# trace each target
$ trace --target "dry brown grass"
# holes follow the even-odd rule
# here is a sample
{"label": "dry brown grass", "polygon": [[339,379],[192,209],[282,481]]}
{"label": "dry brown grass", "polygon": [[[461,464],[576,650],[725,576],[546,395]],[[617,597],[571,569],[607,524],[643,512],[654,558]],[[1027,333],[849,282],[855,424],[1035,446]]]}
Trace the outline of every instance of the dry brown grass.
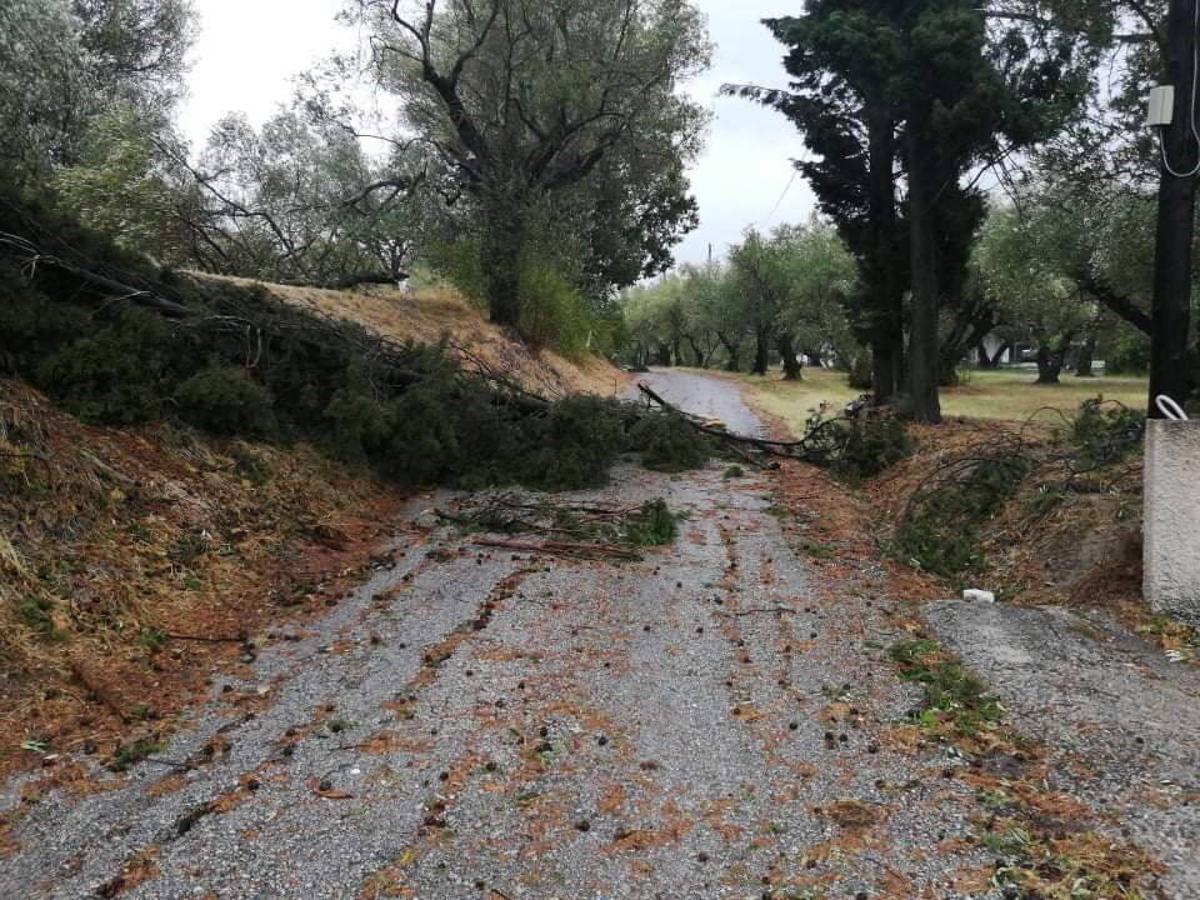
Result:
{"label": "dry brown grass", "polygon": [[[259,637],[280,616],[319,612],[355,577],[404,498],[395,488],[340,469],[309,447],[280,448],[204,439],[159,425],[127,430],[84,426],[23,383],[0,381],[0,421],[19,466],[8,465],[0,476],[0,682],[0,771],[36,762],[40,755],[78,749],[93,741],[103,755],[131,734],[154,737],[202,685],[214,666],[236,665],[242,650],[237,636]],[[165,638],[165,634],[233,637],[224,644]],[[243,461],[258,459],[261,473],[252,478]]]}
{"label": "dry brown grass", "polygon": [[[531,349],[486,319],[486,311],[447,286],[429,286],[410,292],[377,286],[348,291],[264,284],[269,293],[291,304],[338,318],[353,321],[395,340],[434,344],[444,341],[467,366],[482,364],[516,379],[526,390],[552,397],[572,393],[589,393],[604,396],[624,393],[629,383],[628,375],[597,355],[568,359],[550,349]],[[223,279],[242,284],[255,283],[246,279]]]}

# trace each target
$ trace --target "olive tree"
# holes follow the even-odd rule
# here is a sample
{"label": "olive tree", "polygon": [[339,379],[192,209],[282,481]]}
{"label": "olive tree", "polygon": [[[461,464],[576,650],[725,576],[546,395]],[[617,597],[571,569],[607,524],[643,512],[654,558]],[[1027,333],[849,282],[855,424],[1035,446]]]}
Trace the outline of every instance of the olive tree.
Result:
{"label": "olive tree", "polygon": [[78,163],[88,131],[101,115],[119,105],[136,110],[147,132],[164,129],[180,92],[186,52],[192,38],[194,17],[189,0],[6,0],[0,6],[0,162],[20,178],[45,179],[56,167]]}
{"label": "olive tree", "polygon": [[1101,307],[1070,273],[1083,241],[1079,219],[1057,207],[1041,204],[1019,208],[1007,207],[993,211],[986,220],[971,259],[983,292],[996,303],[1004,322],[1029,334],[1036,348],[1039,384],[1056,384],[1068,352],[1076,341],[1087,340],[1099,319]]}
{"label": "olive tree", "polygon": [[[710,51],[701,16],[687,0],[424,0],[358,0],[357,11],[369,35],[371,74],[380,87],[398,96],[406,125],[434,150],[459,185],[480,225],[479,263],[493,321],[515,327],[521,319],[520,278],[534,211],[593,184],[606,175],[604,197],[636,197],[625,175],[635,169],[681,173],[680,162],[696,151],[705,116],[695,104],[677,93],[678,82],[706,66]],[[635,227],[646,228],[635,210],[625,210]],[[677,176],[667,186],[677,198],[681,182]],[[691,210],[678,206],[685,220]]]}

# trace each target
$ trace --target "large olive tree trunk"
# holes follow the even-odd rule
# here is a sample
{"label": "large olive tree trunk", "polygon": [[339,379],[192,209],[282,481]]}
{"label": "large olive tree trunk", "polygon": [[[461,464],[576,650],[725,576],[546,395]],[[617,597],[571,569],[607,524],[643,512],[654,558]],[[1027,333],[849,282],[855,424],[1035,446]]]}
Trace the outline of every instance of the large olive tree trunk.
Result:
{"label": "large olive tree trunk", "polygon": [[782,359],[784,380],[794,381],[801,379],[802,365],[796,354],[793,340],[791,334],[783,333],[778,337],[778,348]]}
{"label": "large olive tree trunk", "polygon": [[1095,377],[1095,373],[1093,369],[1093,365],[1097,341],[1094,337],[1089,337],[1079,349],[1076,362],[1075,375],[1082,378],[1088,378]]}
{"label": "large olive tree trunk", "polygon": [[725,371],[736,372],[740,371],[740,364],[739,366],[741,344],[740,340],[736,342],[732,341],[723,332],[717,332],[717,336],[726,351],[728,357]]}
{"label": "large olive tree trunk", "polygon": [[1060,340],[1057,346],[1043,341],[1037,349],[1036,360],[1038,371],[1037,384],[1060,384],[1059,379],[1071,341],[1069,336]]}
{"label": "large olive tree trunk", "polygon": [[769,329],[758,327],[755,335],[756,341],[754,362],[750,374],[766,375],[769,367],[769,342],[770,334]]}
{"label": "large olive tree trunk", "polygon": [[516,203],[493,201],[486,205],[484,234],[480,248],[480,264],[492,323],[517,329],[521,316],[520,293],[520,270],[524,239],[524,227],[519,207]]}

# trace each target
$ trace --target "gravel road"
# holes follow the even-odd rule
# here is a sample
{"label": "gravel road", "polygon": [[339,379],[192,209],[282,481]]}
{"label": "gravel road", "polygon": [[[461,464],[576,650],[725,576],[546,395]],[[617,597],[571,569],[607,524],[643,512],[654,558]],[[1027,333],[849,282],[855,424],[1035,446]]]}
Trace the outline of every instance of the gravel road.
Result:
{"label": "gravel road", "polygon": [[985,677],[1026,733],[1039,739],[1057,755],[1051,776],[1057,788],[1088,799],[1094,807],[1108,811],[1169,866],[1162,883],[1170,897],[1200,897],[1200,699],[1200,669],[1174,661],[1101,610],[1015,607],[1006,604],[949,602],[930,605],[924,613],[942,639]]}
{"label": "gravel road", "polygon": [[[761,422],[744,401],[739,391],[729,382],[721,378],[694,373],[667,369],[655,369],[636,376],[637,381],[644,383],[670,403],[696,415],[717,419],[723,422],[730,431],[739,434],[757,436],[763,431]],[[630,395],[637,396],[636,386]]]}
{"label": "gravel road", "polygon": [[[564,560],[478,547],[474,536],[437,525],[429,510],[468,499],[446,494],[418,497],[398,527],[390,561],[323,620],[262,651],[254,663],[222,678],[169,745],[121,775],[99,771],[87,790],[53,792],[36,803],[21,803],[21,791],[35,776],[11,782],[0,796],[4,810],[16,810],[11,853],[0,866],[0,897],[188,897],[653,898],[996,897],[983,877],[994,858],[975,840],[976,791],[954,775],[963,762],[937,746],[899,745],[887,736],[919,698],[915,687],[898,681],[881,648],[898,639],[888,597],[871,595],[813,570],[791,546],[765,477],[726,478],[721,464],[698,472],[669,477],[624,465],[608,488],[560,499],[628,504],[659,496],[687,515],[676,543],[633,562]],[[757,426],[730,383],[691,374],[652,374],[655,389],[742,432]]]}

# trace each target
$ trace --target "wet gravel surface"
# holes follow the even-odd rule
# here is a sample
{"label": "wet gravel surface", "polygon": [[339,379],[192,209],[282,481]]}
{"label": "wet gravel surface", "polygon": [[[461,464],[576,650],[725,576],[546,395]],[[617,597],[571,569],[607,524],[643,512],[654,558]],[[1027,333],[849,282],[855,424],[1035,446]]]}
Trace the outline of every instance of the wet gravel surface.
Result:
{"label": "wet gravel surface", "polygon": [[940,777],[945,759],[882,748],[881,732],[916,700],[869,645],[889,639],[871,598],[825,599],[787,546],[761,483],[743,479],[732,487],[716,468],[676,480],[627,468],[610,491],[578,497],[626,503],[657,495],[689,514],[678,542],[635,563],[547,560],[471,547],[471,536],[414,530],[402,544],[404,555],[303,639],[262,652],[248,682],[221,681],[215,699],[157,759],[201,761],[181,775],[157,762],[143,762],[126,775],[107,775],[111,789],[83,798],[53,796],[27,811],[15,830],[20,849],[0,874],[0,894],[80,897],[106,889],[139,854],[152,857],[156,875],[128,891],[130,897],[335,897],[393,891],[428,897],[668,897],[748,897],[818,886],[833,896],[875,895],[897,884],[947,897],[956,869],[982,859],[934,851],[936,843],[969,835],[969,791]]}
{"label": "wet gravel surface", "polygon": [[1163,652],[1101,611],[1014,607],[1006,604],[950,602],[928,606],[924,615],[942,639],[987,680],[1022,730],[1049,746],[1057,764],[1052,767],[1053,787],[1087,799],[1095,809],[1104,810],[1169,867],[1162,884],[1170,897],[1200,897],[1200,668],[1170,661]]}
{"label": "wet gravel surface", "polygon": [[[929,897],[991,896],[985,887],[964,888],[960,875],[985,869],[992,859],[971,839],[978,810],[971,788],[953,776],[960,762],[941,749],[899,744],[888,736],[919,696],[896,678],[882,648],[896,639],[889,600],[814,570],[790,544],[763,477],[725,479],[718,465],[676,478],[621,466],[608,489],[560,498],[631,504],[659,496],[687,516],[675,545],[647,551],[641,562],[563,560],[476,546],[477,537],[438,526],[428,510],[463,498],[419,497],[398,526],[392,561],[323,620],[266,649],[237,678],[223,677],[167,748],[123,774],[97,772],[100,790],[85,796],[60,791],[23,805],[19,779],[0,792],[0,807],[17,811],[11,837],[17,848],[0,866],[0,896],[232,897],[612,898]],[[741,431],[728,396],[711,410]],[[708,393],[734,392],[714,379]]]}

